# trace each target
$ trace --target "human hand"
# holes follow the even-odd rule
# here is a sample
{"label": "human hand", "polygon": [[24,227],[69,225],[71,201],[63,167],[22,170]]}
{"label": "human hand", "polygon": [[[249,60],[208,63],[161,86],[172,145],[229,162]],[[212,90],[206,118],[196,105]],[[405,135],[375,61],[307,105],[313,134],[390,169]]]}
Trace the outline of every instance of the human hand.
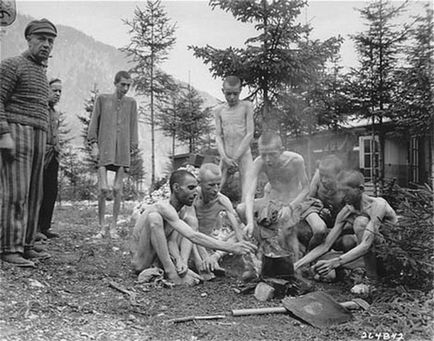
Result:
{"label": "human hand", "polygon": [[178,260],[176,263],[176,269],[177,273],[180,277],[184,277],[187,273],[188,271],[188,267],[186,263],[181,260]]}
{"label": "human hand", "polygon": [[229,167],[237,167],[237,164],[235,160],[226,156],[222,158],[223,162]]}
{"label": "human hand", "polygon": [[342,221],[348,219],[348,218],[352,213],[356,212],[356,211],[353,205],[347,204],[340,210],[336,217],[336,221]]}
{"label": "human hand", "polygon": [[0,135],[0,149],[4,156],[6,161],[8,161],[12,162],[15,158],[16,150],[15,143],[10,133],[8,133]]}
{"label": "human hand", "polygon": [[215,270],[213,269],[215,269],[220,267],[218,263],[219,258],[218,255],[214,254],[213,254],[209,256],[201,263],[200,267],[200,271],[210,272]]}
{"label": "human hand", "polygon": [[97,143],[93,143],[91,149],[91,156],[93,159],[93,160],[97,161],[99,154],[99,149]]}
{"label": "human hand", "polygon": [[247,238],[251,238],[253,234],[254,228],[254,224],[252,223],[247,223],[247,224],[244,229],[244,232],[247,237]]}
{"label": "human hand", "polygon": [[288,204],[290,205],[284,206],[279,210],[279,214],[278,217],[279,221],[285,221],[289,220],[292,216],[293,208],[292,204]]}
{"label": "human hand", "polygon": [[318,261],[314,266],[313,264],[313,270],[318,273],[321,277],[325,277],[326,276],[333,270],[338,267],[340,262],[338,258],[333,258],[329,260],[322,260]]}
{"label": "human hand", "polygon": [[231,251],[232,253],[242,255],[250,253],[254,253],[257,249],[257,248],[253,243],[246,241],[243,241],[239,242],[232,244]]}

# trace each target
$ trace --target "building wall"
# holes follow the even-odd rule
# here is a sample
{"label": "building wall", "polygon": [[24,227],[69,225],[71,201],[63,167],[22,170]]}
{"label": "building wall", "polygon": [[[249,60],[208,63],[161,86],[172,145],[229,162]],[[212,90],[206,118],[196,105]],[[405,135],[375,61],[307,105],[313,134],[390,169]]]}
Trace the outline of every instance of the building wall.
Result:
{"label": "building wall", "polygon": [[395,178],[398,185],[402,186],[406,186],[408,183],[408,173],[409,169],[408,164],[408,148],[407,141],[401,138],[401,139],[391,136],[391,134],[386,134],[385,138],[384,153],[384,175],[386,179],[391,179]]}

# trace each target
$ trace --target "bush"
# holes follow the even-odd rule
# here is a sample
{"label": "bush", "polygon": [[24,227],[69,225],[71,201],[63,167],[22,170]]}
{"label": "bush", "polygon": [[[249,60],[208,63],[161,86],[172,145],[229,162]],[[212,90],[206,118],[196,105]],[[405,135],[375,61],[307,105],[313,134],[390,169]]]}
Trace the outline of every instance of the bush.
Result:
{"label": "bush", "polygon": [[409,288],[419,289],[425,291],[433,290],[434,267],[433,264],[434,256],[433,252],[434,244],[434,224],[433,201],[433,189],[428,187],[420,187],[416,189],[406,189],[395,186],[394,193],[394,197],[399,204],[397,209],[400,219],[396,225],[390,225],[386,224],[381,227],[380,231],[385,240],[377,246],[377,253],[386,283],[392,285],[403,285]]}

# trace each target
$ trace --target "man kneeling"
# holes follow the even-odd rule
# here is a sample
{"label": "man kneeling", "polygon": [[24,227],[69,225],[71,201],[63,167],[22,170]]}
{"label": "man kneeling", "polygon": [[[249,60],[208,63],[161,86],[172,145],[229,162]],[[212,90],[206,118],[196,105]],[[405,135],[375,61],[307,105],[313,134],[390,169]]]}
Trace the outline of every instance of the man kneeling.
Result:
{"label": "man kneeling", "polygon": [[147,208],[140,216],[134,228],[131,241],[132,263],[134,270],[138,273],[150,267],[159,260],[167,278],[176,284],[195,284],[200,280],[200,276],[189,270],[187,266],[187,262],[191,252],[193,242],[212,249],[217,249],[238,254],[244,254],[255,251],[255,246],[248,242],[242,242],[236,243],[219,241],[197,231],[198,222],[192,205],[197,194],[197,181],[193,174],[184,170],[179,170],[172,173],[169,182],[171,195],[168,203],[157,203]]}
{"label": "man kneeling", "polygon": [[[210,163],[204,163],[199,170],[199,194],[195,201],[194,205],[199,225],[199,231],[216,239],[231,241],[243,241],[241,228],[240,224],[237,220],[235,211],[228,197],[219,192],[222,176],[221,170],[217,165]],[[226,253],[222,251],[216,251],[208,249],[198,245],[193,245],[193,259],[197,269],[205,279],[211,279],[215,277],[211,272],[218,273],[222,273],[225,271],[220,266],[218,262]],[[224,213],[233,232],[225,231],[223,228],[221,213]]]}
{"label": "man kneeling", "polygon": [[363,256],[367,274],[369,279],[376,280],[378,276],[377,271],[377,264],[376,257],[373,250],[375,244],[381,236],[379,229],[382,223],[388,222],[393,224],[397,222],[397,217],[395,212],[385,199],[378,197],[371,197],[363,193],[364,176],[359,172],[355,171],[341,171],[337,177],[338,186],[338,190],[342,192],[344,200],[346,204],[338,214],[334,226],[329,233],[324,242],[312,250],[295,264],[295,270],[314,261],[333,248],[333,249],[344,252],[341,256],[327,260],[321,260],[314,264],[313,269],[322,277],[326,277],[333,270],[343,265],[351,262]]}

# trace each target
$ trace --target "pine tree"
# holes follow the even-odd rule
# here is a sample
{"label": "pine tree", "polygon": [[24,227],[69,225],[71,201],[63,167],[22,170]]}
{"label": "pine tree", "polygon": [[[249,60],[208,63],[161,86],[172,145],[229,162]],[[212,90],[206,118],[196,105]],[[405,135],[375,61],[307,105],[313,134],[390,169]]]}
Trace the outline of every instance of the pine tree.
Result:
{"label": "pine tree", "polygon": [[195,56],[203,59],[205,63],[210,65],[210,69],[214,77],[224,77],[231,74],[236,75],[242,79],[249,89],[249,99],[258,99],[261,119],[266,127],[278,129],[279,100],[286,101],[292,99],[292,92],[305,85],[310,83],[317,70],[322,67],[325,62],[340,46],[341,38],[331,38],[323,42],[305,39],[311,29],[308,25],[297,24],[296,19],[307,2],[303,0],[286,1],[248,0],[242,1],[220,0],[210,0],[211,8],[219,7],[225,11],[231,12],[236,19],[244,23],[253,23],[259,35],[248,39],[245,43],[246,48],[236,48],[218,49],[210,46],[202,47],[190,46]]}
{"label": "pine tree", "polygon": [[151,133],[151,179],[152,187],[155,182],[155,158],[154,103],[163,97],[167,90],[173,87],[174,81],[170,76],[161,71],[158,67],[161,63],[167,59],[169,49],[171,49],[175,42],[174,34],[176,29],[176,24],[172,24],[159,0],[155,1],[147,0],[145,10],[136,7],[133,20],[124,20],[125,24],[129,27],[129,32],[131,37],[129,45],[122,49],[133,61],[136,65],[129,71],[132,73],[136,91],[140,94],[145,95],[149,95],[150,99],[149,107],[150,111]]}
{"label": "pine tree", "polygon": [[84,153],[84,161],[88,169],[91,170],[95,169],[96,165],[96,161],[92,158],[91,153],[91,147],[87,140],[88,131],[93,110],[96,99],[99,93],[96,84],[90,92],[90,97],[85,101],[84,106],[85,114],[78,114],[77,116],[82,124],[83,125],[80,136],[83,138],[83,147],[79,149]]}
{"label": "pine tree", "polygon": [[[355,107],[359,116],[371,119],[373,140],[375,136],[374,127],[377,123],[379,127],[378,131],[381,132],[384,118],[393,117],[393,100],[396,96],[397,90],[397,84],[393,74],[398,65],[398,59],[402,44],[406,38],[407,26],[397,28],[393,22],[405,8],[406,2],[398,7],[393,6],[389,1],[377,0],[370,3],[359,12],[369,28],[365,31],[353,36],[359,57],[359,67],[352,69],[351,75],[352,91]],[[377,190],[377,182],[384,178],[384,136],[380,132],[378,147],[378,161],[372,152],[371,166],[378,165],[379,175],[375,172],[371,173],[375,194]],[[377,148],[373,141],[371,149]]]}
{"label": "pine tree", "polygon": [[395,119],[398,125],[411,132],[411,134],[422,136],[429,133],[433,128],[434,105],[433,100],[434,83],[433,76],[434,55],[433,38],[433,10],[427,6],[425,15],[416,18],[416,25],[409,32],[410,41],[405,51],[405,56],[407,65],[397,71],[396,76],[396,81],[399,86],[398,96],[394,98]]}
{"label": "pine tree", "polygon": [[211,115],[212,113],[210,108],[203,108],[204,101],[196,90],[189,86],[182,93],[178,105],[178,114],[179,119],[176,120],[177,124],[177,135],[179,141],[188,143],[189,147],[189,152],[192,153],[198,152],[204,143],[205,142],[201,139],[211,131]]}

